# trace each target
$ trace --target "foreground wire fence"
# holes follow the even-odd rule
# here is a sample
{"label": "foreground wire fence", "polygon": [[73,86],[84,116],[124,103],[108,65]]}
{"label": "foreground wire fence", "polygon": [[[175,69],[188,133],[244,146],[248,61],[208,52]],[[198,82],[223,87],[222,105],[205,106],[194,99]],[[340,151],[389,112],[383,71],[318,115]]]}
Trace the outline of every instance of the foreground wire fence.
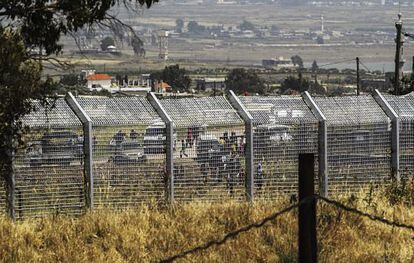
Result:
{"label": "foreground wire fence", "polygon": [[227,198],[241,200],[245,198],[272,198],[297,192],[298,165],[297,156],[301,153],[312,153],[319,157],[314,169],[318,172],[317,189],[322,194],[355,191],[373,184],[382,184],[397,180],[404,180],[413,176],[414,162],[414,100],[412,94],[400,97],[384,95],[378,92],[373,96],[369,95],[332,98],[304,96],[265,96],[239,97],[231,93],[227,96],[211,97],[171,98],[159,99],[153,94],[143,97],[120,97],[112,98],[67,96],[66,100],[59,99],[54,107],[45,109],[39,106],[37,111],[27,116],[24,121],[30,130],[26,137],[26,148],[18,151],[15,157],[12,191],[7,191],[9,182],[0,181],[0,210],[20,218],[56,213],[81,214],[88,208],[110,207],[115,208],[133,207],[140,203],[152,200],[163,201],[217,200]]}
{"label": "foreground wire fence", "polygon": [[282,216],[294,210],[307,203],[315,202],[318,200],[334,207],[339,210],[365,218],[371,221],[383,224],[394,228],[398,228],[408,230],[414,232],[414,225],[388,219],[378,215],[368,213],[342,203],[341,202],[318,195],[314,195],[304,199],[301,201],[286,207],[285,208],[257,221],[250,224],[226,233],[220,238],[211,240],[201,245],[196,246],[192,248],[158,261],[160,263],[171,263],[181,259],[183,259],[190,255],[206,251],[215,247],[220,247],[230,241],[238,238],[241,234],[246,233],[255,229],[258,229],[263,227],[270,222],[273,222]]}

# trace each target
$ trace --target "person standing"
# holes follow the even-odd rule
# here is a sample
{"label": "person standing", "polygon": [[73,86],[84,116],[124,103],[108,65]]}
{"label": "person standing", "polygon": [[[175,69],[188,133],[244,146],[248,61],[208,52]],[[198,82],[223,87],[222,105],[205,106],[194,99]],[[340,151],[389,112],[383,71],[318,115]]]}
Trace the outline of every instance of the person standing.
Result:
{"label": "person standing", "polygon": [[259,189],[261,189],[263,185],[263,170],[262,163],[260,160],[257,167],[257,184]]}
{"label": "person standing", "polygon": [[138,134],[133,128],[130,133],[130,138],[132,141],[136,141],[138,138]]}
{"label": "person standing", "polygon": [[188,128],[187,135],[187,142],[190,147],[194,146],[193,145],[193,135],[192,128]]}
{"label": "person standing", "polygon": [[183,155],[187,157],[189,156],[186,154],[186,142],[183,140],[185,139],[181,140],[181,144],[180,157],[181,159],[183,156]]}

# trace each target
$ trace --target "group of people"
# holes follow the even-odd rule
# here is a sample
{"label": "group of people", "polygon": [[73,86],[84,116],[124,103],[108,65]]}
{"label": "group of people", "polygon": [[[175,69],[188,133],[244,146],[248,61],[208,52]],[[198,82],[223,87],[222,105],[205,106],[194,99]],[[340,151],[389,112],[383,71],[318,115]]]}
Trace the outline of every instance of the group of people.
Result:
{"label": "group of people", "polygon": [[[116,144],[114,145],[119,145],[123,142],[125,141],[127,135],[126,134],[126,133],[121,130],[119,130],[113,137],[111,141],[112,141]],[[138,133],[133,129],[131,129],[129,136],[129,137],[132,141],[136,141],[138,138]]]}
{"label": "group of people", "polygon": [[233,131],[230,136],[229,136],[228,132],[224,132],[222,137],[220,137],[219,142],[222,147],[227,151],[234,155],[239,154],[239,155],[243,155],[245,153],[245,149],[246,145],[245,136],[237,136],[235,132]]}

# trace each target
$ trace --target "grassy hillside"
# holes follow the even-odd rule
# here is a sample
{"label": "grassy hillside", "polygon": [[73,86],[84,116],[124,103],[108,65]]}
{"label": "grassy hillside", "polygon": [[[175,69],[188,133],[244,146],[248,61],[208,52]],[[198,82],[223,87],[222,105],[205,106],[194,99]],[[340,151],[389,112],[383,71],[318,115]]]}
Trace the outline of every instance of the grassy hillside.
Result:
{"label": "grassy hillside", "polygon": [[[224,202],[219,204],[195,203],[179,205],[169,209],[153,204],[142,206],[138,209],[121,212],[101,211],[88,214],[79,218],[59,216],[13,223],[5,218],[0,218],[0,258],[6,262],[147,262],[153,262],[213,239],[221,237],[224,233],[258,220],[289,205],[288,201],[259,201],[252,205],[245,203]],[[414,262],[414,232],[390,227],[342,211],[320,202],[318,206],[318,222],[319,256],[320,262]],[[190,256],[184,262],[295,262],[297,251],[297,209],[262,227],[246,233],[220,247],[214,247],[205,252]],[[407,223],[413,224],[414,220],[413,192],[408,192],[409,198],[402,197],[401,191],[393,191],[391,198],[389,192],[378,190],[373,194],[362,194],[355,197],[342,197],[341,201],[364,211]]]}

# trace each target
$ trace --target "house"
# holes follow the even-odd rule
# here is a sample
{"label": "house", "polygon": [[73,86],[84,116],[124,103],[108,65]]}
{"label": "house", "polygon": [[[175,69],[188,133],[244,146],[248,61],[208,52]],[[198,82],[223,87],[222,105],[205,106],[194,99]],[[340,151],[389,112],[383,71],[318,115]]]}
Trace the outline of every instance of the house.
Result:
{"label": "house", "polygon": [[110,75],[106,74],[91,74],[87,76],[86,75],[87,84],[87,88],[90,90],[95,90],[99,91],[103,89],[110,91],[111,91],[111,88],[112,78]]}
{"label": "house", "polygon": [[211,91],[218,90],[222,91],[226,89],[225,78],[202,78],[196,80],[196,86],[197,90],[204,91]]}
{"label": "house", "polygon": [[280,58],[263,59],[262,62],[262,66],[266,68],[278,68],[276,69],[285,68],[295,68],[295,65],[293,64],[291,59],[286,59],[282,57],[278,57]]}
{"label": "house", "polygon": [[380,79],[361,79],[361,86],[362,90],[367,91],[373,91],[376,89],[382,90],[386,90],[388,87],[392,85],[390,81],[388,79],[382,78]]}
{"label": "house", "polygon": [[160,82],[156,81],[154,84],[154,92],[157,93],[163,93],[172,92],[172,87],[167,83],[162,81]]}

